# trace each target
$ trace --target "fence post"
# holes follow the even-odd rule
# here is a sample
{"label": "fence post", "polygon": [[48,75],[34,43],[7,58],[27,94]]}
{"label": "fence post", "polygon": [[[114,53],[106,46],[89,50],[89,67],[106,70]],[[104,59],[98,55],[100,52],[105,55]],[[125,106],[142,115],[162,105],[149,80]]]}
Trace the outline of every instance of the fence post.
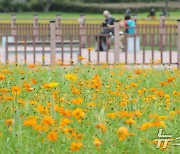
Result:
{"label": "fence post", "polygon": [[[162,38],[162,49],[164,49],[165,45],[165,35],[162,34],[165,34],[165,27],[164,29],[165,23],[165,17],[166,16],[162,15],[160,17],[160,35],[161,35],[163,36],[159,38]],[[161,42],[161,41],[160,40],[160,42]]]}
{"label": "fence post", "polygon": [[16,13],[12,14],[11,27],[11,34],[12,36],[16,36],[17,35],[16,22],[16,14],[14,14]]}
{"label": "fence post", "polygon": [[60,29],[61,21],[61,16],[62,15],[58,14],[56,16],[56,25],[57,31],[56,32],[57,36],[57,40],[59,40],[60,42],[61,38],[60,36],[62,33],[62,29]]}
{"label": "fence post", "polygon": [[119,46],[119,42],[120,36],[119,37],[120,26],[119,21],[115,21],[114,24],[114,61],[115,63],[119,63],[119,50],[120,50]]}
{"label": "fence post", "polygon": [[180,19],[177,20],[178,24],[178,69],[180,69]]}
{"label": "fence post", "polygon": [[53,21],[50,21],[50,45],[51,59],[51,64],[52,66],[56,64],[56,25],[55,20],[51,20]]}
{"label": "fence post", "polygon": [[38,33],[39,35],[38,30],[38,14],[34,14],[33,28],[33,35],[36,42],[38,39]]}
{"label": "fence post", "polygon": [[81,36],[81,48],[85,47],[86,43],[86,38],[85,33],[86,35],[85,22],[85,15],[83,14],[81,14],[79,19],[78,19],[80,26],[80,32],[79,30],[80,35],[84,35],[85,36]]}

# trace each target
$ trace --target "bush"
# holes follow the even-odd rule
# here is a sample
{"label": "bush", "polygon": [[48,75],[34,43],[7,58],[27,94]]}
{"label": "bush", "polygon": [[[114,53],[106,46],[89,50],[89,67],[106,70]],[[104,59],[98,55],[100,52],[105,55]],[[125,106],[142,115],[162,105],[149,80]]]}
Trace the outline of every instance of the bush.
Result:
{"label": "bush", "polygon": [[[152,3],[148,5],[144,5],[144,3],[138,3],[135,5],[127,5],[127,3],[117,4],[107,4],[109,5],[103,4],[99,5],[94,3],[95,4],[91,4],[75,3],[71,3],[59,2],[55,2],[51,5],[50,10],[51,11],[56,11],[67,12],[68,9],[68,12],[75,12],[92,13],[101,13],[105,10],[108,9],[110,12],[115,13],[124,13],[127,8],[130,7],[131,7],[133,12],[135,13],[144,12],[150,12],[148,11],[152,8],[155,8],[156,11],[162,11],[164,4],[160,3],[158,3],[158,6],[156,3]],[[174,7],[169,8],[169,10],[175,11],[179,9],[180,7],[176,6],[177,7],[172,6]]]}
{"label": "bush", "polygon": [[34,3],[31,3],[31,11],[40,12],[44,11],[43,10],[43,9],[40,3],[36,2],[32,2]]}
{"label": "bush", "polygon": [[0,8],[1,10],[0,11],[3,12],[11,12],[12,10],[12,1],[10,0],[4,0],[0,1]]}
{"label": "bush", "polygon": [[24,2],[25,3],[19,2],[15,2],[17,3],[13,3],[12,6],[14,12],[25,12],[30,11],[30,7],[29,4]]}

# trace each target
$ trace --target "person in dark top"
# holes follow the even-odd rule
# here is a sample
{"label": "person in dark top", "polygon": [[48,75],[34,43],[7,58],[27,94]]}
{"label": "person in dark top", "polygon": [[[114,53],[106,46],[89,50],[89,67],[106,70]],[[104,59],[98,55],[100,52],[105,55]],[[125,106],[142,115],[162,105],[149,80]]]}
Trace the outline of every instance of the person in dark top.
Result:
{"label": "person in dark top", "polygon": [[167,14],[167,12],[165,8],[163,8],[162,13],[163,16],[166,16]]}
{"label": "person in dark top", "polygon": [[125,11],[125,15],[131,15],[131,8],[129,8]]}
{"label": "person in dark top", "polygon": [[157,18],[156,17],[156,13],[154,8],[152,8],[149,13],[148,18],[153,19]]}
{"label": "person in dark top", "polygon": [[[105,20],[102,24],[103,30],[100,34],[105,35],[109,34],[113,34],[114,32],[114,21],[115,19],[111,16],[110,12],[106,10],[106,11],[103,12],[103,14],[105,18]],[[108,50],[106,48],[107,45],[106,44],[106,37],[104,36],[100,36],[99,45],[99,49],[100,51],[104,51]]]}

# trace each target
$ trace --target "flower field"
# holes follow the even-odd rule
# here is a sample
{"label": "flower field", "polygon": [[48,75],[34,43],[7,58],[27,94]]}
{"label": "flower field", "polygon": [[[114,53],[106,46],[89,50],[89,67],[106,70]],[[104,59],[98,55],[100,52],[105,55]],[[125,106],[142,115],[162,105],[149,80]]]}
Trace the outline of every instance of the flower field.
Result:
{"label": "flower field", "polygon": [[[138,69],[136,68],[130,69],[120,66],[109,67],[105,65],[99,66],[88,65],[84,66],[47,68],[33,65],[26,66],[0,66],[0,145],[1,153],[38,153],[46,154],[53,153],[99,153],[130,153],[134,154],[139,153],[179,153],[180,146],[177,146],[180,141],[180,126],[180,71],[176,69],[171,70],[167,69],[163,70],[153,69]],[[167,147],[163,148],[162,142],[159,149],[156,149],[159,129],[163,129],[163,135],[172,135],[172,141],[168,142]]]}

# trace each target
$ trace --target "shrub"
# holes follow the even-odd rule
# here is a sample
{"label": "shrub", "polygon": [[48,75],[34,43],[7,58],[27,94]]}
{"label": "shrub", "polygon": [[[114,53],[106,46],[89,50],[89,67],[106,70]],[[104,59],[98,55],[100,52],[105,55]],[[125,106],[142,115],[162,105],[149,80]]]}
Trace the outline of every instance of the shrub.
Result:
{"label": "shrub", "polygon": [[[78,3],[73,3],[59,2],[55,2],[51,5],[50,10],[51,11],[63,11],[67,12],[68,9],[68,12],[78,12],[95,13],[100,13],[107,9],[111,11],[113,13],[124,13],[127,8],[130,7],[131,7],[134,13],[143,12],[150,12],[148,11],[152,8],[155,8],[156,11],[162,11],[163,7],[164,9],[164,4],[160,3],[156,4],[157,3],[150,3],[147,5],[144,4],[146,3],[138,3],[135,5],[130,5],[126,3],[112,4],[107,4],[109,5],[103,4],[99,5],[95,3],[88,4]],[[175,11],[179,9],[179,8],[175,3],[172,8],[171,6],[169,9]],[[175,8],[174,6],[175,5]]]}
{"label": "shrub", "polygon": [[29,5],[31,5],[31,11],[33,11],[38,12],[43,11],[42,6],[41,7],[40,3],[36,2],[33,2]]}
{"label": "shrub", "polygon": [[15,2],[17,3],[13,3],[12,6],[14,12],[25,12],[30,11],[30,7],[28,3],[24,2],[23,3],[21,2]]}

